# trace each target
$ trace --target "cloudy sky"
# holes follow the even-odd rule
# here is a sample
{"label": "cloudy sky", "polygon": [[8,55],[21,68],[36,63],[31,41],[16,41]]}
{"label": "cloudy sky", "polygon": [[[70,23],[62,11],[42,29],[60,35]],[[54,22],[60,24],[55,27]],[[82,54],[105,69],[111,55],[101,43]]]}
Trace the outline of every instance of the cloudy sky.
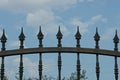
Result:
{"label": "cloudy sky", "polygon": [[[94,48],[94,41],[93,37],[95,33],[96,27],[98,27],[98,30],[101,37],[100,42],[100,48],[108,49],[113,50],[114,48],[113,39],[116,28],[118,31],[118,37],[120,33],[120,8],[119,10],[120,4],[119,6],[120,1],[118,0],[0,0],[0,35],[2,35],[2,31],[4,28],[8,39],[6,47],[8,49],[15,49],[19,48],[19,42],[18,35],[19,37],[21,27],[23,27],[26,38],[25,43],[25,48],[33,47],[37,47],[38,45],[37,35],[40,24],[42,28],[42,32],[44,33],[44,47],[49,46],[57,46],[56,34],[57,32],[58,26],[61,26],[61,30],[63,34],[63,37],[62,42],[63,46],[69,46],[73,47],[76,43],[74,37],[76,30],[76,29],[78,25],[82,36],[81,43],[81,47],[88,47]],[[103,79],[112,80],[114,79],[114,58],[112,57],[100,56],[100,60],[101,74],[100,80],[105,80]],[[38,64],[38,56],[39,55],[35,54],[34,55],[24,56],[24,63],[28,63],[24,65],[24,73],[25,77],[36,76],[38,76],[37,70]],[[81,67],[87,71],[87,74],[88,80],[95,80],[95,55],[91,55],[81,54]],[[43,57],[44,70],[44,74],[55,76],[57,76],[57,54],[45,54]],[[74,54],[69,54],[71,55],[62,54],[63,58],[62,75],[69,76],[71,72],[75,72],[76,64],[76,55]],[[13,57],[7,57],[6,60],[6,74],[8,78],[14,80],[14,77],[17,72],[18,74],[19,60],[19,56],[15,56]],[[72,58],[73,60],[70,59]],[[70,66],[69,68],[67,67]]]}

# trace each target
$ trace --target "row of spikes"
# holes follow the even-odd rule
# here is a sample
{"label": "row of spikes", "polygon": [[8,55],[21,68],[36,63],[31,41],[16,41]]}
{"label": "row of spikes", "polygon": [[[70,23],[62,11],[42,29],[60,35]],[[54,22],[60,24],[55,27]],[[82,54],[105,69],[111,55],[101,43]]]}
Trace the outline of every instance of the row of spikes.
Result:
{"label": "row of spikes", "polygon": [[[0,39],[2,44],[2,48],[1,48],[3,52],[5,49],[5,44],[7,40],[7,38],[5,34],[5,30],[3,28],[3,33],[1,38]],[[76,38],[77,43],[76,47],[80,47],[80,43],[81,35],[79,29],[79,27],[77,27],[77,31],[75,35],[75,40]],[[25,39],[25,36],[23,32],[23,28],[21,28],[21,32],[19,36],[20,43],[20,47],[21,49],[24,48],[23,43]],[[40,47],[44,46],[42,44],[42,40],[44,36],[41,29],[41,26],[40,26],[38,35],[37,36],[39,40],[39,47]],[[63,35],[62,34],[60,29],[60,25],[58,31],[58,33],[56,35],[56,36],[58,40],[58,47],[61,47],[62,46],[61,41]],[[96,44],[95,48],[98,49],[99,49],[99,43],[100,37],[98,33],[98,29],[96,27],[96,32],[94,38],[94,39],[96,43]],[[119,39],[117,34],[117,30],[116,29],[115,35],[113,39],[114,44],[115,42],[115,46],[114,50],[117,51],[118,51],[118,47]]]}

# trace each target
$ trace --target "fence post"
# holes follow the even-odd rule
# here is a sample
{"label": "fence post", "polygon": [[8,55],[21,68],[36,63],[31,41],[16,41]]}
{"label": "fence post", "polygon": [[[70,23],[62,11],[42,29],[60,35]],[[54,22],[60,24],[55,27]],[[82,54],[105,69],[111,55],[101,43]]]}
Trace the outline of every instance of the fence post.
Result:
{"label": "fence post", "polygon": [[[22,80],[23,78],[23,56],[24,55],[20,54],[20,61],[19,74],[19,79]],[[20,45],[20,49],[24,49],[24,44],[25,36],[23,32],[23,28],[21,28],[21,34],[19,35]]]}
{"label": "fence post", "polygon": [[[117,52],[118,52],[118,47],[119,39],[117,35],[117,29],[115,35],[115,36],[113,40],[114,42],[114,51]],[[118,80],[118,67],[117,60],[117,56],[114,57],[115,63],[114,73],[115,75],[115,80]]]}
{"label": "fence post", "polygon": [[[39,53],[39,66],[38,64],[39,70],[38,68],[39,72],[39,80],[42,80],[42,53]],[[39,48],[42,48],[43,47],[42,42],[42,40],[44,36],[41,30],[41,26],[40,26],[38,35],[37,36],[39,40]]]}
{"label": "fence post", "polygon": [[[80,80],[81,71],[80,58],[79,57],[80,53],[78,51],[77,56],[77,66],[76,64],[77,70],[77,80]],[[80,48],[80,43],[81,35],[79,31],[79,27],[77,27],[77,31],[75,35],[76,40],[77,44],[76,43],[76,48]]]}
{"label": "fence post", "polygon": [[[62,61],[61,56],[61,52],[58,52],[58,80],[61,80],[61,71]],[[58,48],[61,48],[62,47],[61,40],[63,35],[62,34],[60,29],[60,25],[58,31],[58,32],[56,36],[58,40]]]}
{"label": "fence post", "polygon": [[[5,51],[5,49],[6,51],[5,44],[7,40],[7,38],[6,38],[4,29],[3,28],[3,33],[1,39],[2,46],[1,51]],[[5,73],[4,64],[4,56],[2,56],[1,69],[1,80],[4,80],[4,71]]]}
{"label": "fence post", "polygon": [[[99,59],[99,55],[97,53],[96,55],[96,74],[97,80],[99,80],[100,74]],[[95,43],[95,49],[98,50],[99,48],[99,43],[100,37],[98,33],[98,29],[96,27],[96,32],[94,37]]]}

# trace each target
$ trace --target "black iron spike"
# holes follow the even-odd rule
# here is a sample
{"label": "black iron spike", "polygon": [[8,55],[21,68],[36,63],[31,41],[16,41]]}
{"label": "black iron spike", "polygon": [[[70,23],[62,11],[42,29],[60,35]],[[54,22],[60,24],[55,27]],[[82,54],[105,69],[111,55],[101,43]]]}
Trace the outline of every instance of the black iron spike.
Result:
{"label": "black iron spike", "polygon": [[62,39],[62,35],[63,36],[60,29],[60,25],[58,31],[58,32],[56,36],[57,36],[57,39]]}
{"label": "black iron spike", "polygon": [[117,51],[118,51],[118,47],[119,39],[117,34],[117,30],[116,29],[115,35],[113,39],[113,41],[115,45],[114,50]]}
{"label": "black iron spike", "polygon": [[5,34],[5,30],[3,28],[3,33],[1,38],[1,42],[4,43],[7,41],[7,38]]}
{"label": "black iron spike", "polygon": [[7,48],[5,48],[5,44],[7,40],[7,38],[5,34],[5,30],[3,28],[3,33],[1,39],[2,46],[1,50],[3,51]]}
{"label": "black iron spike", "polygon": [[81,35],[79,31],[79,25],[77,28],[77,33],[76,31],[75,37],[77,41],[77,43],[76,47],[80,47],[80,43]]}
{"label": "black iron spike", "polygon": [[113,39],[115,44],[118,44],[119,43],[119,39],[117,34],[117,30],[116,29],[115,35]]}
{"label": "black iron spike", "polygon": [[96,28],[96,33],[94,37],[94,38],[95,41],[99,41],[100,39],[100,37],[98,33],[98,28]]}
{"label": "black iron spike", "polygon": [[39,32],[37,36],[39,40],[39,47],[40,47],[44,46],[42,44],[42,40],[44,36],[41,29],[41,25],[39,28]]}
{"label": "black iron spike", "polygon": [[99,43],[100,37],[98,33],[98,28],[96,28],[96,32],[94,38],[95,42],[96,40],[96,44],[95,48],[99,48]]}
{"label": "black iron spike", "polygon": [[37,36],[39,40],[42,40],[44,36],[41,30],[41,25],[39,28],[39,32]]}
{"label": "black iron spike", "polygon": [[58,47],[61,47],[62,46],[61,41],[63,35],[62,34],[60,29],[60,25],[58,31],[58,32],[56,36],[58,40]]}
{"label": "black iron spike", "polygon": [[79,25],[77,28],[77,33],[76,31],[75,37],[78,41],[79,40],[81,39],[81,35],[79,31]]}
{"label": "black iron spike", "polygon": [[23,43],[24,45],[23,41],[25,40],[25,36],[23,32],[23,26],[21,29],[21,32],[19,36],[20,44],[20,49],[24,48],[24,46]]}
{"label": "black iron spike", "polygon": [[20,32],[19,39],[20,41],[24,41],[25,40],[25,36],[23,32],[23,26],[21,29],[21,34]]}

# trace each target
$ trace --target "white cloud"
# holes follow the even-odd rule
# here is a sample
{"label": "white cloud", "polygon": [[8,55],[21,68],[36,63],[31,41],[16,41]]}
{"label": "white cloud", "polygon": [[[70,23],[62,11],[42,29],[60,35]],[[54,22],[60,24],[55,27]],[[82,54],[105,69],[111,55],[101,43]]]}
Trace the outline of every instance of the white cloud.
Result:
{"label": "white cloud", "polygon": [[93,16],[89,21],[82,22],[84,21],[82,21],[78,18],[74,18],[71,23],[76,26],[79,26],[80,27],[80,31],[83,33],[89,30],[88,29],[88,28],[93,25],[97,23],[97,22],[101,22],[106,23],[107,22],[107,18],[106,18],[101,15],[95,15],[97,16]]}
{"label": "white cloud", "polygon": [[45,7],[49,8],[60,7],[65,8],[66,7],[70,7],[70,5],[73,5],[77,3],[77,0],[70,0],[72,1],[66,0],[0,0],[0,4],[1,4],[0,8],[14,11],[19,12],[31,12],[32,11],[33,12],[39,10],[41,8],[47,8]]}
{"label": "white cloud", "polygon": [[27,23],[28,25],[37,26],[38,27],[40,25],[44,26],[43,27],[43,32],[46,34],[55,34],[57,31],[59,25],[60,25],[63,33],[67,35],[68,33],[69,35],[69,32],[66,27],[65,25],[60,22],[59,21],[59,16],[55,16],[55,14],[49,9],[42,9],[34,13],[29,13],[27,16]]}
{"label": "white cloud", "polygon": [[94,0],[79,0],[79,2],[92,2],[96,0]]}
{"label": "white cloud", "polygon": [[47,9],[40,9],[39,11],[32,13],[28,13],[27,18],[27,24],[34,25],[48,24],[50,24],[52,21],[52,23],[55,22],[56,17],[57,18],[51,10]]}
{"label": "white cloud", "polygon": [[[38,73],[39,75],[38,70],[38,61],[33,61],[27,57],[24,56],[23,60],[24,62],[23,61],[24,71],[25,77],[38,77]],[[53,61],[49,59],[45,59],[43,62],[43,73],[47,73],[54,70],[54,61]],[[15,67],[19,67],[20,58],[18,57],[13,59],[12,58],[12,63],[14,66]],[[15,74],[13,73],[11,72],[14,72],[14,70],[13,68],[10,72],[13,74],[10,75]]]}
{"label": "white cloud", "polygon": [[[114,38],[114,35],[115,35],[115,30],[119,31],[120,29],[119,27],[111,27],[111,28],[109,28],[102,34],[101,39],[105,41],[112,40]],[[119,33],[118,34],[119,34]],[[118,36],[119,36],[119,35]]]}
{"label": "white cloud", "polygon": [[10,47],[19,47],[20,43],[19,41],[13,41],[10,43]]}
{"label": "white cloud", "polygon": [[[8,10],[10,11],[24,13],[26,16],[26,23],[31,26],[32,24],[32,26],[41,25],[41,24],[44,25],[44,29],[46,34],[49,34],[56,33],[56,32],[55,28],[56,30],[58,26],[61,25],[62,27],[63,33],[65,34],[69,34],[69,32],[66,26],[61,22],[60,21],[58,18],[59,18],[63,19],[59,16],[56,16],[56,15],[53,10],[55,8],[56,10],[56,8],[60,9],[58,8],[63,9],[70,8],[79,2],[77,1],[79,0],[0,0],[0,9]],[[93,1],[95,0],[83,0],[83,2],[88,2]]]}

